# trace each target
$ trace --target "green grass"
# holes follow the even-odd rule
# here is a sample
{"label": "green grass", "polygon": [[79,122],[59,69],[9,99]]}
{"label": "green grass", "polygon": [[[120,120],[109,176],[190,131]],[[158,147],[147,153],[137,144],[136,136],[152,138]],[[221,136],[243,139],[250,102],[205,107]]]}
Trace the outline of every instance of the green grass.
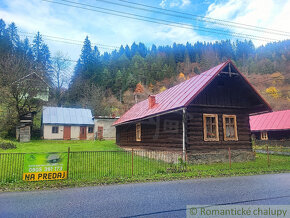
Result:
{"label": "green grass", "polygon": [[0,153],[27,153],[50,152],[66,152],[69,146],[71,151],[111,151],[122,150],[114,143],[115,142],[110,140],[98,141],[90,141],[72,140],[68,141],[62,140],[32,140],[31,142],[23,143],[17,142],[13,142],[15,143],[17,147],[16,149],[12,149],[4,150],[0,148]]}
{"label": "green grass", "polygon": [[[267,155],[262,154],[258,154],[255,161],[253,161],[242,163],[233,163],[231,170],[228,164],[224,163],[220,163],[208,165],[188,165],[184,168],[177,165],[172,165],[168,164],[164,171],[146,171],[152,173],[146,174],[136,174],[132,177],[130,174],[123,176],[116,176],[108,175],[104,177],[90,177],[86,174],[88,176],[81,178],[71,178],[67,180],[47,181],[34,182],[14,181],[4,183],[0,183],[0,191],[25,191],[42,189],[56,189],[72,187],[78,187],[98,185],[118,184],[142,182],[157,181],[165,181],[186,179],[218,177],[241,176],[262,174],[277,173],[290,172],[289,157],[275,155],[271,155],[270,160],[270,166],[267,165]],[[121,168],[120,164],[117,168]]]}
{"label": "green grass", "polygon": [[[219,177],[224,176],[252,175],[258,174],[273,173],[290,172],[290,156],[276,155],[270,155],[270,166],[268,166],[267,155],[263,154],[257,154],[255,161],[239,163],[232,163],[231,168],[228,163],[202,164],[198,165],[177,163],[179,164],[168,163],[140,155],[143,153],[133,154],[133,177],[132,174],[132,153],[124,151],[120,148],[112,141],[39,141],[41,140],[28,143],[17,143],[17,149],[5,150],[1,151],[0,153],[5,153],[54,152],[67,152],[67,147],[71,147],[70,159],[69,176],[68,180],[56,181],[22,182],[23,154],[0,154],[0,181],[2,175],[2,182],[0,182],[0,191],[26,190],[70,187],[94,185],[135,182],[170,180],[194,178]],[[4,176],[4,170],[11,173]]]}

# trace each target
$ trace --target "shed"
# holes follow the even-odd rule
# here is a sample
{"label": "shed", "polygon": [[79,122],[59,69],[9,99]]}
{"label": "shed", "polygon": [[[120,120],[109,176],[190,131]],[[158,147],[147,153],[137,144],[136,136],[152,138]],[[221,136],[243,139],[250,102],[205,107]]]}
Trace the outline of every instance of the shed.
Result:
{"label": "shed", "polygon": [[33,118],[35,114],[35,112],[30,112],[26,114],[22,116],[21,116],[18,124],[16,127],[16,140],[20,141],[21,142],[29,142],[31,138],[31,129],[33,122]]}
{"label": "shed", "polygon": [[94,123],[92,114],[90,109],[74,108],[52,107],[43,107],[42,119],[43,135],[43,139],[61,139],[68,140],[72,139],[77,140],[94,140]]}
{"label": "shed", "polygon": [[95,116],[94,120],[95,126],[95,133],[96,139],[107,139],[112,140],[116,139],[116,130],[113,124],[119,117],[101,116]]}
{"label": "shed", "polygon": [[[253,155],[251,141],[251,135],[249,121],[249,114],[256,113],[267,112],[271,111],[271,107],[267,103],[230,60],[229,60],[175,86],[136,104],[115,122],[116,130],[116,142],[120,147],[160,151],[165,150],[181,154],[184,159],[188,156],[188,160],[195,161],[203,160],[222,161],[227,160],[227,150],[231,147],[233,160],[234,161],[253,159]],[[209,154],[212,154],[209,159]]]}
{"label": "shed", "polygon": [[271,140],[290,140],[290,110],[284,110],[282,111],[277,111],[258,115],[250,116],[250,122],[251,132],[256,136],[254,137],[258,140],[266,141]]}

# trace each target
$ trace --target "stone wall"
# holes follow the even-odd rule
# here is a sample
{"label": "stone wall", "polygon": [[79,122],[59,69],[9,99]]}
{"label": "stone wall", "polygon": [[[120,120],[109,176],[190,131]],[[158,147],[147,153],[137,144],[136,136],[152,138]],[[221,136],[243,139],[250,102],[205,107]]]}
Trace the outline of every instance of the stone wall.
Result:
{"label": "stone wall", "polygon": [[[193,154],[188,152],[186,155],[186,162],[193,164],[198,164],[221,163],[228,163],[229,161],[229,154],[228,150],[219,150],[221,151],[217,151],[206,153],[197,153]],[[151,158],[156,160],[160,160],[164,161],[168,163],[179,163],[179,160],[182,159],[183,155],[182,156],[182,151],[174,151],[154,150],[138,149],[134,149],[133,151],[135,156],[136,155]],[[242,162],[251,161],[255,160],[255,153],[251,151],[239,150],[232,150],[231,153],[231,162]],[[132,147],[124,147],[122,146],[123,149],[127,151],[132,151]]]}
{"label": "stone wall", "polygon": [[[169,163],[178,163],[180,158],[182,158],[182,152],[172,151],[151,150],[141,149],[137,149],[139,150],[134,149],[133,151],[134,155],[136,155],[144,157],[151,158],[156,160],[160,160]],[[132,152],[132,148],[127,147],[123,147],[124,150]]]}
{"label": "stone wall", "polygon": [[[199,153],[195,154],[189,153],[187,155],[187,161],[191,163],[201,164],[206,163],[218,163],[229,162],[229,154],[228,150],[220,150],[222,151],[218,151],[206,153]],[[255,160],[255,153],[250,151],[238,150],[232,150],[231,153],[231,162],[242,162]]]}

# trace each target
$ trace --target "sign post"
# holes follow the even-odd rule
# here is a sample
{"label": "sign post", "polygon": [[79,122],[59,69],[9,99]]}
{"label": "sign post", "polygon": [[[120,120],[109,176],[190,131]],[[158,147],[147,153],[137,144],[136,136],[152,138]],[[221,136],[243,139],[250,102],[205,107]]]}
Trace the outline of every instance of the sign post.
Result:
{"label": "sign post", "polygon": [[51,180],[55,180],[66,179],[68,171],[67,170],[68,158],[68,154],[66,153],[30,153],[24,155],[23,181],[34,181]]}

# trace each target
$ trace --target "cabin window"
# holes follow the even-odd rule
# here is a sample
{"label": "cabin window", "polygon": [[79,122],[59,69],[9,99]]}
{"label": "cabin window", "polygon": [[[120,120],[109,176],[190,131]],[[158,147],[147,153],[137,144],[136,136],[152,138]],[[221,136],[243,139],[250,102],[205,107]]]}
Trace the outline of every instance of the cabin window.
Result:
{"label": "cabin window", "polygon": [[204,130],[204,141],[219,141],[218,126],[218,115],[216,114],[203,114]]}
{"label": "cabin window", "polygon": [[224,139],[226,141],[232,140],[236,141],[238,140],[237,129],[236,115],[223,115],[223,121]]}
{"label": "cabin window", "polygon": [[52,132],[53,134],[57,134],[59,131],[59,130],[58,126],[53,126],[52,128]]}
{"label": "cabin window", "polygon": [[137,123],[136,126],[136,141],[141,141],[141,123]]}
{"label": "cabin window", "polygon": [[88,127],[88,133],[93,133],[94,131],[94,127]]}
{"label": "cabin window", "polygon": [[262,132],[261,133],[261,140],[268,140],[268,135],[266,131]]}

